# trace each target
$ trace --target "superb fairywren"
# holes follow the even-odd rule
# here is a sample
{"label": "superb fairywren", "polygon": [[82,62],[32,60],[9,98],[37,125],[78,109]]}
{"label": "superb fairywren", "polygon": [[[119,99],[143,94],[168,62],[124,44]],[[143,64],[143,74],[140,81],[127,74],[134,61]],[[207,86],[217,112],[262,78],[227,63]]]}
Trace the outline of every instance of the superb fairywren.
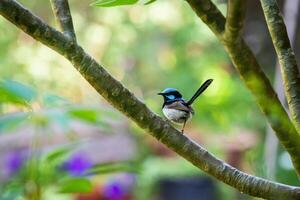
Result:
{"label": "superb fairywren", "polygon": [[163,102],[162,110],[166,118],[174,123],[183,124],[182,130],[181,130],[183,134],[186,122],[191,118],[194,113],[194,111],[192,107],[191,106],[192,104],[200,94],[206,90],[208,86],[212,83],[213,79],[209,79],[204,82],[192,97],[189,101],[185,101],[181,94],[178,90],[171,88],[166,88],[163,92],[159,93],[158,94],[158,95],[162,95],[164,99],[164,104]]}

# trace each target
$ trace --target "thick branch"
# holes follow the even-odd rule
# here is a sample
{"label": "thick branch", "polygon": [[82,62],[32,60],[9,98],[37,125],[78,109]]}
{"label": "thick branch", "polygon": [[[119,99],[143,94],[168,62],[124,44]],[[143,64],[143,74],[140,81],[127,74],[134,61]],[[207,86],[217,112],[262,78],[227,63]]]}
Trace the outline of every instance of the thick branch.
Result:
{"label": "thick branch", "polygon": [[228,0],[227,13],[224,37],[228,38],[226,39],[234,41],[240,34],[242,28],[246,10],[246,0]]}
{"label": "thick branch", "polygon": [[261,0],[261,3],[267,23],[275,49],[276,50],[281,68],[281,72],[283,80],[286,95],[289,107],[293,121],[298,133],[300,133],[300,76],[296,61],[294,53],[291,47],[285,24],[282,17],[278,6],[276,0]]}
{"label": "thick branch", "polygon": [[[243,39],[240,37],[236,38],[235,41],[229,40],[223,36],[225,29],[225,18],[215,5],[209,0],[186,0],[205,24],[206,23],[224,45],[234,65],[237,69],[246,85],[255,97],[261,109],[267,118],[269,123],[275,132],[281,143],[289,153],[291,155],[292,161],[298,175],[300,175],[300,137],[281,104],[267,77],[261,69],[254,55]],[[207,6],[207,10],[203,8]]]}
{"label": "thick branch", "polygon": [[53,12],[60,30],[68,37],[72,38],[72,39],[76,40],[76,36],[73,25],[72,18],[69,7],[68,0],[50,0],[52,7]]}
{"label": "thick branch", "polygon": [[105,71],[106,70],[87,54],[84,51],[76,42],[57,31],[46,24],[40,19],[24,8],[19,4],[12,0],[0,0],[0,13],[1,15],[34,38],[66,57],[85,78],[103,97],[115,107],[134,121],[142,128],[149,131],[150,134],[199,168],[220,180],[234,187],[242,192],[255,196],[270,199],[300,199],[300,188],[276,183],[246,174],[228,165],[215,157],[206,150],[182,134],[168,123],[152,112],[126,88]]}

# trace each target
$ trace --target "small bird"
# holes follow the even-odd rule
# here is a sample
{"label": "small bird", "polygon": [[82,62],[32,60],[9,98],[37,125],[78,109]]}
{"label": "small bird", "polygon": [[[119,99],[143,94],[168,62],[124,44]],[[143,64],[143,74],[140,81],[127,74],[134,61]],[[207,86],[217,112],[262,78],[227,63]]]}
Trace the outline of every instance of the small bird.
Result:
{"label": "small bird", "polygon": [[206,90],[208,86],[212,83],[213,79],[209,79],[204,82],[192,97],[189,101],[185,101],[180,92],[177,90],[173,88],[167,88],[160,93],[158,93],[158,95],[162,95],[164,99],[164,102],[162,108],[163,113],[167,119],[174,123],[180,124],[184,124],[183,125],[181,132],[183,133],[187,121],[191,118],[194,113],[194,111],[192,107],[191,108],[192,103],[196,100],[198,96]]}

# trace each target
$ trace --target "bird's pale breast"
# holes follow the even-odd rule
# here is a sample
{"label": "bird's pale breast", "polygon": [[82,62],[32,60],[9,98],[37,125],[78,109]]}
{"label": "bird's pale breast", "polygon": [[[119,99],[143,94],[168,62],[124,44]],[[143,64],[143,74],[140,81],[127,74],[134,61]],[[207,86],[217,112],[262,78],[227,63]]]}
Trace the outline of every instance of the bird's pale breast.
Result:
{"label": "bird's pale breast", "polygon": [[168,119],[173,122],[178,123],[183,123],[190,118],[191,118],[191,113],[189,112],[184,111],[180,110],[178,110],[170,108],[164,107],[163,110],[162,110],[167,119]]}

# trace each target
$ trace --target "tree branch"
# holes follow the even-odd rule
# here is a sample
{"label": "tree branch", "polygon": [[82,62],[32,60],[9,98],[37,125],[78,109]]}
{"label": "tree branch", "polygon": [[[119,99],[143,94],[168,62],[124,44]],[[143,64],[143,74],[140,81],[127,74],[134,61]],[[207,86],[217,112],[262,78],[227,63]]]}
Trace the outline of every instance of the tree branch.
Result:
{"label": "tree branch", "polygon": [[92,58],[73,40],[65,36],[49,26],[39,18],[34,15],[14,0],[0,0],[0,14],[19,28],[37,40],[56,51],[68,59],[74,66],[95,89],[110,103],[124,114],[133,120],[137,125],[146,130],[157,139],[199,168],[227,184],[232,186],[240,191],[253,196],[270,199],[300,199],[300,188],[277,183],[246,174],[232,167],[215,157],[202,147],[191,140],[173,127],[167,122],[152,112],[126,88],[122,84],[116,80],[101,66]]}
{"label": "tree branch", "polygon": [[72,39],[76,40],[76,36],[73,25],[72,18],[68,2],[68,0],[50,0],[52,7],[53,12],[60,30],[68,37],[72,38]]}
{"label": "tree branch", "polygon": [[222,38],[222,34],[224,33],[225,29],[225,24],[226,20],[225,18],[220,12],[214,4],[209,0],[186,0],[197,15],[211,30],[218,38]]}
{"label": "tree branch", "polygon": [[204,23],[206,23],[224,45],[234,65],[238,71],[249,90],[250,90],[256,99],[261,109],[267,118],[268,121],[281,143],[289,153],[298,176],[300,176],[300,137],[281,104],[274,89],[259,65],[254,55],[243,39],[240,36],[233,41],[231,39],[227,40],[227,37],[222,37],[225,30],[225,18],[215,5],[209,0],[186,0],[189,4]]}
{"label": "tree branch", "polygon": [[261,0],[261,3],[272,40],[276,51],[278,56],[279,61],[281,68],[281,72],[283,80],[285,91],[289,107],[293,121],[298,133],[300,133],[300,76],[295,56],[293,51],[291,47],[285,24],[282,17],[278,6],[276,0]]}
{"label": "tree branch", "polygon": [[246,11],[246,0],[228,0],[227,9],[227,15],[226,20],[224,37],[226,37],[226,40],[230,40],[234,41],[240,34],[241,30],[243,26],[243,23]]}

